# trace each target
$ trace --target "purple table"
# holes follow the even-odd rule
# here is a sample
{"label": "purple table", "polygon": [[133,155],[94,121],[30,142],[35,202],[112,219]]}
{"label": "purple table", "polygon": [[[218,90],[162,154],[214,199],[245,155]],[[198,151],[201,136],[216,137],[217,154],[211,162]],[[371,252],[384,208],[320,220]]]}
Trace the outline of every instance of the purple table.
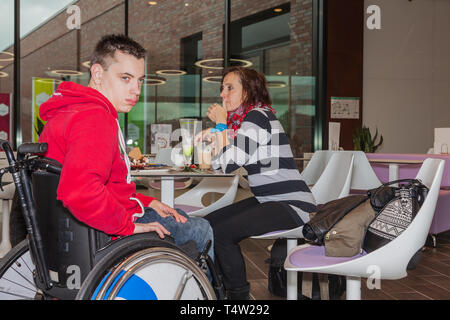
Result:
{"label": "purple table", "polygon": [[[445,164],[441,187],[435,213],[430,229],[430,233],[434,235],[445,231],[450,230],[450,154],[390,154],[366,153],[367,157],[369,161],[373,159],[409,160],[424,160],[427,158],[437,158],[445,160]],[[410,178],[414,178],[417,174],[420,168],[421,164],[399,164],[398,175],[398,179]],[[380,181],[384,183],[389,181],[389,164],[375,163],[371,162],[371,165]]]}

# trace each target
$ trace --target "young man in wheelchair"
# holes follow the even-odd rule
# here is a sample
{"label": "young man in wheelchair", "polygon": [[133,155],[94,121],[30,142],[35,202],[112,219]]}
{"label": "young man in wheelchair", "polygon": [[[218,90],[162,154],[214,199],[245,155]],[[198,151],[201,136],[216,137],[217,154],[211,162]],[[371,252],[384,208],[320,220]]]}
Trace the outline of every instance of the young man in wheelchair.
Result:
{"label": "young man in wheelchair", "polygon": [[[212,231],[208,222],[201,218],[190,218],[182,211],[173,209],[154,198],[137,193],[135,185],[131,180],[130,165],[118,119],[118,113],[128,113],[138,102],[145,75],[145,49],[135,41],[123,35],[109,35],[102,38],[96,47],[92,57],[90,73],[91,77],[87,87],[71,82],[63,82],[50,99],[40,106],[40,117],[47,122],[38,142],[48,142],[48,150],[44,156],[56,160],[62,164],[62,171],[57,192],[57,196],[76,218],[91,227],[113,236],[125,236],[138,233],[155,231],[162,239],[167,235],[173,237],[177,245],[194,240],[200,253],[207,242],[213,239]],[[213,252],[212,246],[208,253],[212,258]]]}

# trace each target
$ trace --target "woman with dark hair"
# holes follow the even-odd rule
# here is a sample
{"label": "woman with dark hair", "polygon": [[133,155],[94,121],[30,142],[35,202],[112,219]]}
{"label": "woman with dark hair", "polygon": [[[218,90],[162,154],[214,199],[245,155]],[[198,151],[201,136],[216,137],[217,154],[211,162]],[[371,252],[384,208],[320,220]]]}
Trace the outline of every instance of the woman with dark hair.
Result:
{"label": "woman with dark hair", "polygon": [[210,223],[214,232],[215,254],[217,264],[221,271],[228,299],[249,299],[250,286],[246,278],[245,264],[238,242],[250,237],[274,231],[294,228],[302,225],[309,220],[309,214],[316,210],[315,201],[310,190],[302,178],[295,164],[287,136],[276,117],[266,85],[266,77],[256,71],[240,67],[232,67],[225,70],[222,79],[221,92],[222,106],[215,104],[208,109],[207,116],[217,124],[215,128],[205,130],[197,136],[196,142],[209,139],[215,141],[212,162],[214,169],[221,169],[228,174],[242,167],[247,170],[250,188],[254,196],[228,206],[211,213],[205,217]]}

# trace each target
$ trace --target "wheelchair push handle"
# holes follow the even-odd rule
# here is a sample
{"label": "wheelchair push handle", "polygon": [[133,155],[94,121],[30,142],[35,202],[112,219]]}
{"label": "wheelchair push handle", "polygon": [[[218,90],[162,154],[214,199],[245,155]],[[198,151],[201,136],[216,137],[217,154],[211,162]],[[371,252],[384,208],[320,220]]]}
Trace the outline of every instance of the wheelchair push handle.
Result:
{"label": "wheelchair push handle", "polygon": [[48,144],[46,143],[24,143],[18,147],[18,153],[23,155],[31,153],[32,154],[41,154],[46,152],[48,148]]}
{"label": "wheelchair push handle", "polygon": [[[20,161],[27,154],[41,154],[46,152],[48,148],[48,143],[24,143],[18,147],[18,157]],[[0,147],[4,150],[9,164],[14,165],[16,161],[11,145],[9,141],[0,139]]]}
{"label": "wheelchair push handle", "polygon": [[1,140],[0,138],[0,146],[5,152],[5,154],[9,164],[11,165],[15,164],[16,160],[15,161],[14,155],[10,142],[6,140]]}

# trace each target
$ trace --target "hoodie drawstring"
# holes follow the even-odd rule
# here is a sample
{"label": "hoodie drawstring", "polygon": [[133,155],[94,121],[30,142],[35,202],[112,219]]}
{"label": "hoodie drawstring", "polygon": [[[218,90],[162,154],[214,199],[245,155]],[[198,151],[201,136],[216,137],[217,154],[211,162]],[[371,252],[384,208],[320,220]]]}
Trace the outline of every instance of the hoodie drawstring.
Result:
{"label": "hoodie drawstring", "polygon": [[120,128],[119,120],[117,119],[116,119],[118,127],[118,135],[120,148],[122,153],[123,153],[123,157],[124,157],[127,169],[127,183],[130,184],[131,182],[131,166],[130,161],[126,152],[126,150],[124,138],[122,132]]}
{"label": "hoodie drawstring", "polygon": [[[118,119],[116,119],[118,126],[118,131],[119,143],[121,151],[123,154],[125,161],[127,169],[127,183],[130,184],[131,182],[131,166],[130,161],[126,152],[125,144],[124,139],[120,126]],[[130,200],[135,201],[136,201],[141,209],[141,213],[135,213],[132,217],[133,223],[136,218],[144,216],[145,210],[140,200],[136,198],[130,196]]]}

